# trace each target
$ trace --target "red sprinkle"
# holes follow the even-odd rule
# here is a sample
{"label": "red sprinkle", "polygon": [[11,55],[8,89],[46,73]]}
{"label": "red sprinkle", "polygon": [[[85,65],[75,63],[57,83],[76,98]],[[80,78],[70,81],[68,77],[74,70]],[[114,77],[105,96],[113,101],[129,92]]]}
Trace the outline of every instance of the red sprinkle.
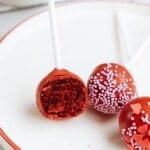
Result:
{"label": "red sprinkle", "polygon": [[37,92],[37,105],[41,113],[45,116],[50,119],[61,119],[70,118],[76,116],[80,114],[86,109],[87,105],[87,97],[86,90],[85,86],[83,82],[78,76],[73,74],[66,70],[62,69],[62,70],[55,69],[45,77],[41,82],[38,87]]}
{"label": "red sprinkle", "polygon": [[135,97],[136,93],[136,89],[134,81],[131,75],[127,69],[123,66],[118,64],[110,63],[106,63],[108,64],[102,64],[96,67],[91,75],[90,75],[87,86],[88,90],[88,97],[91,104],[93,108],[99,112],[101,112],[107,114],[115,114],[122,109],[124,105],[125,105],[131,100]]}

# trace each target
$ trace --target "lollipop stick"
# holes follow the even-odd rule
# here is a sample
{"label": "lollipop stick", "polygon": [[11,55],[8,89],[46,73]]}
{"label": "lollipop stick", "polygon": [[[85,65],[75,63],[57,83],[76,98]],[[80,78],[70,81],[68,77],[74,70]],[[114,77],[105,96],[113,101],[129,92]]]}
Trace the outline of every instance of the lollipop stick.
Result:
{"label": "lollipop stick", "polygon": [[[146,47],[147,47],[150,42],[150,37],[147,39],[146,39],[142,45],[134,54],[130,59],[128,58],[128,61],[125,63],[124,64],[132,73],[136,82],[136,79],[137,81],[136,76],[133,70],[133,65],[134,65],[136,60],[138,60],[140,56],[144,51]],[[121,37],[120,38],[122,39],[123,43],[119,43],[121,52],[120,51],[121,55],[121,60],[126,60],[122,58],[124,57],[122,56],[127,57],[127,56],[129,57],[128,54],[129,50],[127,46],[127,43],[125,39],[125,36],[122,30],[121,24],[120,24],[118,16],[116,14],[116,23],[118,28],[117,32],[118,30],[118,35],[120,32]],[[140,93],[138,87],[137,90],[137,94],[139,97]]]}
{"label": "lollipop stick", "polygon": [[118,43],[119,46],[121,58],[122,63],[126,61],[123,60],[127,60],[127,62],[123,64],[127,65],[126,66],[126,67],[131,69],[135,63],[135,61],[137,61],[142,53],[143,53],[146,48],[150,43],[150,37],[147,38],[140,47],[133,55],[133,57],[132,55],[130,59],[129,56],[128,52],[129,50],[125,37],[125,36],[123,32],[121,22],[120,24],[119,18],[117,14],[115,14],[116,31],[116,34],[120,35],[117,37],[121,39],[118,39],[119,43],[118,41],[119,45]]}
{"label": "lollipop stick", "polygon": [[135,61],[139,60],[138,59],[147,47],[150,43],[150,37],[148,37],[143,43],[140,47],[133,55],[132,57],[131,55],[131,57],[127,63],[127,65],[125,65],[129,68],[132,68],[133,64],[134,66]]}
{"label": "lollipop stick", "polygon": [[60,49],[59,47],[60,43],[59,45],[58,35],[57,26],[56,19],[56,15],[55,4],[54,0],[48,0],[49,12],[50,24],[51,30],[52,46],[54,55],[55,67],[59,69],[63,68],[62,67],[60,53]]}
{"label": "lollipop stick", "polygon": [[[140,47],[134,54],[132,57],[131,55],[131,57],[127,63],[126,65],[128,69],[129,68],[132,72],[133,73],[133,71],[132,70],[134,69],[132,69],[134,64],[135,64],[135,63],[139,58],[146,48],[150,43],[150,37],[148,37]],[[137,95],[140,95],[138,88],[137,90]]]}
{"label": "lollipop stick", "polygon": [[121,62],[119,63],[126,64],[127,60],[128,60],[128,56],[126,55],[128,55],[126,51],[127,47],[127,44],[125,40],[124,34],[122,32],[120,21],[120,20],[116,11],[115,10],[114,17],[114,28],[117,44],[117,45],[119,52],[120,60]]}

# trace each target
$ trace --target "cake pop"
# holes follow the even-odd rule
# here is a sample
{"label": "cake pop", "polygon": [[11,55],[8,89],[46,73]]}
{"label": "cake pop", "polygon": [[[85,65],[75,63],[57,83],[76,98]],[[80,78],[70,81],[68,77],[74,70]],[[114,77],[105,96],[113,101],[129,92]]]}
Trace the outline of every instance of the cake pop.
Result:
{"label": "cake pop", "polygon": [[55,66],[53,70],[39,83],[36,94],[36,101],[39,111],[46,117],[50,119],[58,120],[61,119],[71,118],[80,114],[86,109],[87,105],[87,94],[85,85],[80,77],[71,72],[67,70],[62,68],[60,58],[60,50],[58,42],[57,31],[56,24],[55,9],[54,0],[49,0],[50,20],[52,35],[52,42],[54,54]]}
{"label": "cake pop", "polygon": [[[92,107],[97,111],[106,114],[115,114],[119,112],[129,101],[135,97],[136,93],[136,88],[134,80],[131,74],[126,67],[120,64],[116,63],[103,63],[99,65],[93,70],[93,71],[90,76],[87,84],[88,94],[88,99]],[[118,31],[120,28],[119,24],[118,15],[115,11],[113,17],[114,23],[114,30],[116,33],[117,42],[116,44],[119,50],[119,55],[122,63],[125,64],[127,59],[125,59],[126,54],[127,52],[123,49],[127,46],[120,47],[122,42],[121,40],[122,38],[120,37],[122,32],[120,32],[121,30]]]}
{"label": "cake pop", "polygon": [[132,76],[128,70],[123,66],[115,63],[103,63],[105,64],[101,64],[96,67],[93,72],[90,76],[87,84],[88,90],[88,98],[92,107],[97,111],[100,112],[107,114],[115,114],[123,108],[129,101],[135,97],[136,93],[136,89],[134,81]]}
{"label": "cake pop", "polygon": [[[122,41],[118,43],[117,43],[120,50],[120,54],[121,60],[125,66],[119,64],[113,63],[106,63],[98,65],[94,70],[90,76],[87,84],[88,92],[88,98],[92,107],[97,111],[100,112],[107,114],[115,114],[117,113],[129,102],[138,94],[140,94],[135,85],[135,81],[133,81],[136,79],[133,71],[132,70],[132,65],[134,65],[135,61],[141,54],[150,41],[150,38],[148,38],[130,59],[127,63],[125,57],[127,53],[127,45],[125,39],[125,37],[121,29],[121,24],[120,26],[117,16],[118,16],[115,12],[114,18],[115,22],[114,20],[115,25],[116,35],[118,35],[118,39],[120,40],[120,36],[121,36]],[[124,45],[120,48],[122,42]],[[131,72],[132,71],[132,74],[128,71],[129,68]],[[134,79],[133,79],[132,75],[134,74]],[[117,26],[117,31],[116,29]],[[118,31],[119,28],[119,33]]]}
{"label": "cake pop", "polygon": [[141,98],[136,98],[126,105],[122,110],[119,117],[119,122],[120,130],[122,138],[127,145],[128,145],[131,150],[150,150],[150,97],[139,97]]}
{"label": "cake pop", "polygon": [[58,70],[59,69],[55,69],[50,73],[43,79],[39,85],[37,92],[37,104],[40,111],[44,116],[50,119],[59,119],[70,118],[78,115],[84,111],[86,109],[87,105],[86,89],[84,84],[80,77],[64,69]]}

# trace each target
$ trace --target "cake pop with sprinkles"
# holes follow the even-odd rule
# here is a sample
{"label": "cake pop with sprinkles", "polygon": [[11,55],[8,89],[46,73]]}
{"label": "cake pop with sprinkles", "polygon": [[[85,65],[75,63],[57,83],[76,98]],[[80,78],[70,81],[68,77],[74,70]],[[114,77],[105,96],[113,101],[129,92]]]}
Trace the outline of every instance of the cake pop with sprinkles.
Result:
{"label": "cake pop with sprinkles", "polygon": [[128,70],[123,66],[119,64],[113,63],[103,63],[105,64],[101,64],[96,67],[93,72],[90,76],[87,84],[88,92],[88,98],[92,107],[97,111],[106,114],[115,114],[121,110],[124,106],[125,105],[135,97],[136,93],[136,88],[134,80],[132,76]]}
{"label": "cake pop with sprinkles", "polygon": [[128,61],[127,50],[127,45],[124,36],[123,32],[121,32],[120,23],[118,18],[118,14],[115,13],[114,18],[114,25],[115,29],[114,30],[119,38],[117,40],[117,45],[119,49],[119,54],[122,65],[115,63],[104,63],[97,66],[91,74],[88,80],[87,86],[88,92],[88,99],[91,105],[96,111],[106,114],[115,114],[119,112],[124,106],[134,98],[137,94],[135,83],[135,82],[131,74],[128,70],[132,65],[136,59],[137,59],[140,54],[142,50],[140,50],[133,56]]}
{"label": "cake pop with sprinkles", "polygon": [[141,98],[137,98],[128,103],[122,110],[119,117],[119,122],[120,130],[122,138],[131,150],[150,150],[150,97],[139,97]]}

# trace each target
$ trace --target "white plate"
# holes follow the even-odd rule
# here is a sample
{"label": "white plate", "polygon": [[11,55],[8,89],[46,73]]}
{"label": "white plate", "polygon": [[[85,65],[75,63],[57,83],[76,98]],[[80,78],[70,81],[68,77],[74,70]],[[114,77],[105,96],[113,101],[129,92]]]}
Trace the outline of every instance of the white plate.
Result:
{"label": "white plate", "polygon": [[[40,80],[50,71],[54,68],[53,55],[51,48],[51,41],[49,27],[48,12],[44,12],[29,19],[15,29],[1,41],[0,60],[0,124],[11,138],[24,150],[108,150],[125,150],[127,149],[125,145],[121,143],[118,125],[118,116],[104,116],[89,109],[79,116],[70,120],[60,121],[52,121],[45,118],[38,112],[35,102],[35,90]],[[95,66],[104,62],[122,62],[119,56],[121,47],[119,47],[117,36],[117,30],[114,19],[115,14],[117,14],[120,21],[121,28],[125,37],[128,49],[128,54],[130,57],[150,34],[150,8],[148,7],[135,4],[92,1],[93,2],[84,1],[80,2],[68,3],[57,8],[58,21],[59,31],[62,49],[61,48],[62,59],[64,67],[79,75],[87,82],[88,77]],[[137,82],[141,95],[149,95],[150,84],[150,71],[149,66],[150,62],[149,57],[150,53],[149,49],[150,45],[148,45],[144,52],[136,62],[133,68],[133,71],[136,75]]]}

